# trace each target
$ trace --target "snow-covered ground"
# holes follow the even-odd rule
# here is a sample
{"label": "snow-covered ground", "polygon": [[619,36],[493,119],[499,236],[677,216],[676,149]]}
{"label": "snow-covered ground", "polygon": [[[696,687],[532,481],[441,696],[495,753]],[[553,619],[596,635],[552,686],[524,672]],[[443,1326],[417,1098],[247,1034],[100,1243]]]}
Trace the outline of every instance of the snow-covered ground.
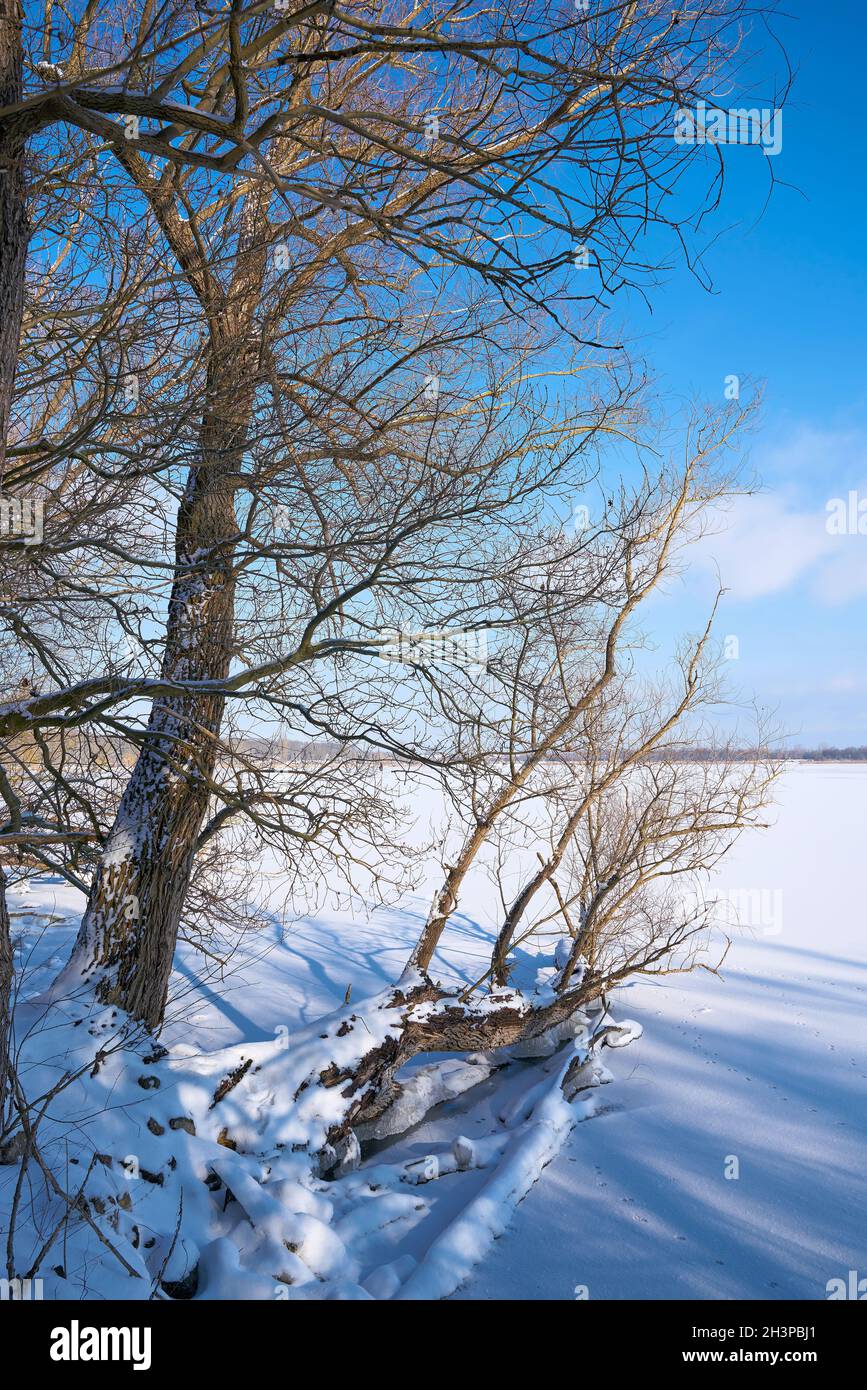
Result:
{"label": "snow-covered ground", "polygon": [[[589,1125],[579,1126],[517,1212],[513,1225],[459,1297],[571,1299],[577,1286],[588,1286],[590,1298],[823,1299],[828,1281],[853,1269],[867,1274],[867,824],[867,768],[798,765],[782,781],[775,827],[740,840],[720,875],[720,887],[759,905],[753,930],[737,932],[721,980],[703,972],[668,980],[636,982],[620,992],[620,1007],[644,1024],[644,1038],[610,1063],[618,1078],[602,1098],[609,1104]],[[738,1178],[725,1177],[728,1156],[738,1159]]]}
{"label": "snow-covered ground", "polygon": [[[214,962],[202,981],[202,958],[181,948],[164,1042],[172,1049],[159,1093],[130,1089],[108,1061],[100,1075],[113,1108],[109,1125],[92,1115],[76,1127],[76,1138],[95,1149],[129,1146],[163,1183],[132,1181],[133,1207],[116,1225],[163,1232],[145,1258],[149,1272],[180,1280],[191,1257],[179,1241],[163,1271],[177,1214],[178,1175],[187,1160],[200,1179],[184,1207],[202,1259],[200,1293],[264,1298],[274,1293],[271,1236],[288,1239],[277,1207],[291,1205],[293,1230],[317,1218],[314,1285],[297,1265],[300,1296],[431,1296],[461,1285],[458,1298],[823,1298],[828,1280],[867,1267],[867,1146],[865,1142],[867,954],[863,884],[867,768],[803,765],[785,773],[772,829],[743,838],[726,861],[714,891],[730,894],[742,921],[722,972],[635,982],[617,992],[612,1011],[644,1025],[643,1039],[604,1057],[616,1080],[584,1107],[564,1144],[563,1111],[550,1098],[559,1060],[519,1063],[504,1086],[488,1080],[441,1106],[423,1125],[375,1146],[360,1171],[302,1199],[289,1167],[265,1177],[251,1164],[250,1210],[229,1220],[204,1182],[208,1166],[228,1164],[226,1181],[243,1207],[240,1161],[209,1137],[212,1113],[239,1125],[244,1102],[261,1115],[262,1144],[290,1131],[281,1075],[286,1039],[342,1005],[348,985],[355,1006],[396,979],[429,902],[435,875],[410,900],[361,922],[337,912],[247,937],[224,974]],[[27,962],[25,995],[43,990],[65,958],[80,900],[61,883],[37,880],[11,897],[20,963]],[[465,976],[485,958],[493,918],[490,887],[483,878],[463,901],[439,973]],[[47,1297],[137,1295],[137,1282],[119,1280],[116,1262],[93,1242],[81,1253],[81,1276],[70,1266],[47,1291]],[[262,1066],[255,1084],[246,1079],[220,1113],[208,1108],[213,1084],[247,1047]],[[175,1112],[195,1116],[196,1138],[168,1126]],[[472,1159],[469,1171],[453,1172],[456,1136]],[[513,1204],[551,1153],[556,1154],[516,1211]],[[238,1237],[238,1218],[260,1225],[256,1240]],[[406,1179],[426,1173],[434,1157],[441,1177],[417,1185]],[[123,1185],[115,1167],[105,1175],[106,1192]],[[272,902],[280,898],[280,875],[270,866]],[[521,960],[525,985],[541,961]],[[14,1167],[0,1168],[8,1192]],[[180,1167],[165,1162],[169,1141]],[[146,1126],[157,1118],[168,1138]],[[43,1027],[34,1009],[27,1026]]]}

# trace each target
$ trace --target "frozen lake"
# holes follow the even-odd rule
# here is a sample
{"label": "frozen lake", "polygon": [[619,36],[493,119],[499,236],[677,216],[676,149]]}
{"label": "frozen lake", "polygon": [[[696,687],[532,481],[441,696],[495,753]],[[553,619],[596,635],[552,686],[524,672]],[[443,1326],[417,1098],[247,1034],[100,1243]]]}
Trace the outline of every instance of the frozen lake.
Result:
{"label": "frozen lake", "polygon": [[[772,828],[743,836],[726,861],[713,890],[731,897],[743,916],[720,977],[705,971],[631,983],[612,997],[614,1015],[638,1019],[645,1035],[623,1051],[605,1053],[615,1081],[597,1093],[599,1113],[577,1126],[455,1297],[472,1299],[677,1298],[824,1299],[829,1279],[867,1276],[867,1025],[867,937],[864,900],[867,767],[793,765],[780,780]],[[402,904],[364,916],[326,912],[246,937],[223,973],[183,946],[178,954],[165,1042],[195,1051],[266,1042],[341,1005],[348,984],[355,1002],[395,980],[430,902],[437,875],[434,871]],[[64,884],[44,879],[10,895],[20,963],[28,959],[26,994],[48,983],[65,957],[82,899]],[[430,1219],[411,1227],[396,1225],[359,1250],[363,1267],[407,1250],[422,1261],[431,1240],[487,1177],[446,1179],[424,1190],[434,1203]],[[487,955],[497,913],[490,884],[483,874],[461,901],[437,973],[474,977]],[[451,1143],[457,1133],[480,1136],[499,1123],[484,1084],[398,1140],[391,1155],[421,1156]],[[280,870],[270,865],[265,880],[275,903],[286,896]],[[437,809],[421,795],[416,808],[422,823]]]}
{"label": "frozen lake", "polygon": [[576,1130],[516,1212],[514,1223],[458,1297],[570,1299],[583,1284],[592,1298],[826,1298],[826,1282],[853,1269],[867,1277],[867,851],[867,767],[797,765],[786,774],[779,787],[775,826],[736,844],[719,879],[722,889],[762,906],[764,921],[737,932],[720,980],[706,973],[637,983],[620,992],[619,1009],[644,1023],[644,1038],[610,1063],[618,1078],[606,1094],[607,1110]]}

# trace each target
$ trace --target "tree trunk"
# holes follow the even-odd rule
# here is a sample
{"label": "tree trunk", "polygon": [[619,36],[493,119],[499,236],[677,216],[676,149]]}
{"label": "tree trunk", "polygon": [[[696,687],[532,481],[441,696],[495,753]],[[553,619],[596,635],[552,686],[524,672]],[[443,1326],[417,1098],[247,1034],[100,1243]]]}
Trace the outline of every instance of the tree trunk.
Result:
{"label": "tree trunk", "polygon": [[[568,1023],[580,1008],[600,996],[605,981],[589,971],[580,984],[539,1006],[529,1005],[516,991],[502,990],[492,1008],[489,1000],[481,1007],[462,1003],[429,983],[415,986],[404,992],[398,986],[384,1007],[399,1009],[403,1016],[402,1025],[381,1044],[369,1050],[353,1068],[341,1071],[333,1064],[319,1075],[318,1084],[328,1089],[338,1088],[343,1106],[335,1099],[334,1113],[344,1110],[327,1135],[328,1153],[322,1155],[324,1172],[340,1153],[350,1131],[378,1120],[400,1095],[401,1085],[396,1079],[397,1073],[411,1058],[422,1053],[459,1053],[486,1052],[528,1042]],[[414,1017],[415,1011],[427,1003],[438,1006],[428,1016]]]}
{"label": "tree trunk", "polygon": [[[25,196],[24,157],[25,143],[23,138],[7,120],[0,124],[0,488],[3,479],[10,421],[12,394],[19,350],[23,306],[26,254],[30,231]],[[0,107],[12,105],[22,100],[22,20],[20,0],[0,0]]]}
{"label": "tree trunk", "polygon": [[[24,172],[24,139],[5,123],[0,123],[0,490],[4,476],[13,389],[19,350],[24,298],[25,263],[29,233]],[[5,1112],[10,1075],[11,1017],[13,960],[9,918],[6,900],[6,875],[0,864],[0,1123]],[[21,100],[23,88],[22,12],[19,0],[0,0],[0,106],[13,105]]]}
{"label": "tree trunk", "polygon": [[2,1133],[6,1116],[8,1094],[11,1080],[10,1058],[11,1054],[11,1011],[13,972],[13,958],[9,917],[6,900],[6,875],[0,864],[0,1133]]}
{"label": "tree trunk", "polygon": [[[209,785],[217,757],[225,696],[185,694],[155,701],[143,746],[125,790],[95,877],[72,958],[86,976],[97,980],[99,997],[122,1007],[154,1029],[162,1021],[181,913],[194,859],[195,845],[208,805]],[[233,651],[234,593],[235,489],[253,402],[256,364],[250,340],[235,322],[222,327],[212,347],[201,436],[201,459],[190,471],[178,516],[175,567],[161,675],[167,680],[220,681],[228,675]]]}

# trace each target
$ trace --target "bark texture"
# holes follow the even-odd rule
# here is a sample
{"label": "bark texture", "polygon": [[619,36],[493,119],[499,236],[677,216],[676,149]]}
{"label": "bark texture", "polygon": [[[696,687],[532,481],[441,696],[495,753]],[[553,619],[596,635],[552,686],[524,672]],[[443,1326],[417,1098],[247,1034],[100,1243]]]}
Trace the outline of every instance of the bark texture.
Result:
{"label": "bark texture", "polygon": [[[338,1086],[349,1105],[341,1121],[334,1125],[327,1138],[333,1152],[339,1155],[352,1129],[376,1121],[401,1093],[396,1073],[413,1057],[423,1052],[464,1053],[495,1050],[536,1038],[570,1019],[581,1007],[599,996],[604,985],[601,978],[589,972],[578,986],[537,1007],[528,1007],[520,995],[504,989],[494,1002],[489,999],[483,1007],[475,1007],[444,996],[439,988],[429,982],[402,993],[397,990],[388,1007],[401,1007],[406,1017],[401,1032],[369,1051],[352,1071],[341,1071],[333,1065],[319,1076],[319,1083],[327,1088]],[[413,1013],[424,1004],[438,1004],[436,1011],[414,1019]]]}
{"label": "bark texture", "polygon": [[[0,122],[0,490],[3,484],[10,425],[11,402],[17,364],[23,309],[26,254],[29,235],[24,166],[24,139],[7,123]],[[0,0],[0,108],[21,101],[23,86],[22,12],[19,0]],[[6,900],[6,876],[0,864],[0,1117],[4,1112],[9,1080],[9,1060],[13,963],[9,918]]]}
{"label": "bark texture", "polygon": [[[10,121],[0,122],[0,488],[3,479],[10,424],[11,403],[19,348],[24,298],[25,262],[30,229],[27,209],[24,165],[25,143],[21,132]],[[22,14],[20,0],[0,0],[0,108],[21,102],[23,89]]]}
{"label": "bark texture", "polygon": [[[75,950],[87,973],[98,972],[100,998],[119,1005],[154,1029],[162,1020],[182,908],[192,868],[196,841],[207,809],[210,782],[217,758],[225,698],[218,693],[186,693],[154,702],[143,747],[123,795],[94,882]],[[256,374],[255,350],[229,318],[214,333],[202,426],[200,460],[190,471],[177,521],[176,560],[161,675],[166,679],[189,682],[222,680],[228,675],[233,652],[234,596],[235,487],[251,413]]]}
{"label": "bark texture", "polygon": [[6,900],[6,875],[0,864],[0,1134],[2,1132],[6,1114],[6,1104],[10,1087],[11,1013],[13,970],[13,959],[9,918]]}

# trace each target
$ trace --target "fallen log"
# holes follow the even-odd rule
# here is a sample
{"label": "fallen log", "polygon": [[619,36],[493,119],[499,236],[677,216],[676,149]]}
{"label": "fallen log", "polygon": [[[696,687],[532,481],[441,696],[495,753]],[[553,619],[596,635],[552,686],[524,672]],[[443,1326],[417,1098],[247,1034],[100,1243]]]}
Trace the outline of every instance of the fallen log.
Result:
{"label": "fallen log", "polygon": [[602,993],[604,978],[588,973],[574,989],[547,996],[540,1004],[510,988],[497,988],[474,1005],[463,1001],[424,977],[408,988],[397,987],[381,1007],[400,1011],[400,1028],[362,1056],[356,1067],[342,1071],[332,1065],[319,1074],[319,1084],[327,1088],[340,1087],[340,1095],[349,1102],[342,1119],[331,1126],[320,1159],[320,1172],[331,1172],[346,1149],[356,1128],[374,1124],[403,1092],[396,1074],[413,1057],[427,1052],[459,1053],[490,1052],[524,1043],[568,1022],[584,1006]]}

